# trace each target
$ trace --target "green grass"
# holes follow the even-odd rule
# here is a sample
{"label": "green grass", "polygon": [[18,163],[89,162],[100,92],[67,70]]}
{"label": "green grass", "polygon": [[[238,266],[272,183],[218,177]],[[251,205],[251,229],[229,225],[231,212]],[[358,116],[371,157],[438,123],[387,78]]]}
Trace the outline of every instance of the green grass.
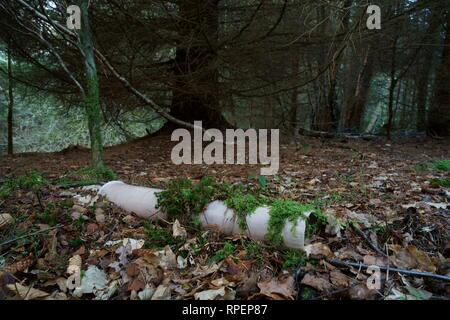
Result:
{"label": "green grass", "polygon": [[300,266],[305,266],[307,261],[304,253],[296,250],[287,250],[283,252],[283,268],[286,269],[295,269],[299,267]]}
{"label": "green grass", "polygon": [[144,222],[144,227],[147,232],[144,239],[146,244],[144,244],[145,248],[158,250],[163,248],[168,245],[176,245],[184,243],[184,240],[180,239],[176,239],[173,237],[171,232],[165,229],[158,228],[153,222]]}
{"label": "green grass", "polygon": [[450,188],[450,179],[448,178],[444,178],[446,179],[434,179],[430,181],[430,184],[433,185],[438,185],[446,188]]}
{"label": "green grass", "polygon": [[218,250],[213,257],[209,259],[210,264],[211,263],[215,263],[219,262],[228,257],[234,254],[234,253],[236,249],[235,247],[230,241],[226,241],[224,244],[223,249]]}
{"label": "green grass", "polygon": [[1,185],[0,190],[0,196],[10,196],[12,191],[19,189],[33,190],[36,191],[40,189],[43,185],[48,185],[49,182],[43,178],[41,173],[37,172],[32,172],[28,174],[17,178],[12,178],[8,179]]}
{"label": "green grass", "polygon": [[97,180],[90,179],[88,180],[82,180],[78,181],[65,178],[61,178],[54,181],[53,184],[63,189],[68,189],[72,187],[73,186],[81,187],[86,186],[93,185],[98,183]]}
{"label": "green grass", "polygon": [[450,160],[440,159],[442,160],[437,160],[423,164],[415,168],[416,171],[424,171],[428,169],[429,168],[440,171],[450,171]]}

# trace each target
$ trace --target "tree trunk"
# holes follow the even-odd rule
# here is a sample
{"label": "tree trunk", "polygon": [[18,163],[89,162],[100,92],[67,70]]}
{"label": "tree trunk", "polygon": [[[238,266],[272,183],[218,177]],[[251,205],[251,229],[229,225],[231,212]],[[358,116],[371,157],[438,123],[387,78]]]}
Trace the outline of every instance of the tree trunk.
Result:
{"label": "tree trunk", "polygon": [[[170,115],[186,122],[203,121],[203,128],[213,128],[224,129],[232,126],[225,120],[220,111],[217,61],[218,23],[218,0],[185,0],[180,3],[180,43],[177,47],[174,69],[173,97]],[[171,123],[166,123],[162,130],[164,132],[171,131],[177,127]]]}
{"label": "tree trunk", "polygon": [[[430,68],[430,65],[433,60],[434,52],[434,48],[424,47],[425,53],[421,62],[422,67],[421,67],[419,72],[418,77],[416,84],[417,92],[417,131],[425,131],[427,126],[427,106],[430,99],[429,90],[429,84],[432,68]],[[437,13],[438,9],[435,9],[430,15],[429,19],[428,17],[429,27],[427,33],[427,39],[432,38],[435,42],[434,34],[436,30],[440,25],[440,20]]]}
{"label": "tree trunk", "polygon": [[353,98],[353,101],[349,101],[349,107],[347,111],[346,125],[343,127],[350,129],[355,129],[359,131],[361,127],[361,122],[368,93],[369,90],[373,72],[372,64],[370,60],[370,46],[366,52],[358,77],[356,86]]}
{"label": "tree trunk", "polygon": [[93,42],[89,22],[89,11],[88,13],[89,0],[82,0],[80,8],[82,17],[80,34],[81,46],[84,56],[84,61],[86,73],[86,83],[87,87],[85,101],[86,113],[87,113],[91,147],[92,159],[92,167],[96,169],[103,169],[103,142],[101,128],[101,109],[99,95],[99,86],[96,66],[93,48]]}
{"label": "tree trunk", "polygon": [[7,147],[7,151],[9,155],[13,154],[14,149],[13,146],[13,112],[14,102],[13,89],[12,66],[11,48],[8,45],[8,60],[7,64],[8,74],[8,98],[9,102],[8,105],[7,124],[8,128]]}
{"label": "tree trunk", "polygon": [[446,11],[446,16],[447,24],[441,66],[438,74],[436,83],[435,100],[435,105],[430,109],[429,120],[427,126],[427,135],[450,136],[450,90],[449,86],[450,82],[450,12]]}

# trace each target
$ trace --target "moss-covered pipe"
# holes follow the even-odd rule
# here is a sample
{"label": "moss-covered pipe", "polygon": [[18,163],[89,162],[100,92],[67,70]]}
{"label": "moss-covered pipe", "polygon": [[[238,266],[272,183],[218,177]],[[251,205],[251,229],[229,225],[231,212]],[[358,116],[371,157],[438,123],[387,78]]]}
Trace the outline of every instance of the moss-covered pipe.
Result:
{"label": "moss-covered pipe", "polygon": [[[267,240],[267,236],[269,232],[269,224],[271,217],[271,207],[267,206],[258,207],[253,213],[249,214],[245,217],[247,228],[244,230],[241,229],[238,217],[233,210],[227,207],[223,201],[213,201],[198,215],[204,227],[211,226],[216,226],[222,232],[229,234],[244,234],[255,240]],[[114,181],[106,183],[99,191],[99,194],[105,196],[107,199],[128,212],[133,212],[140,217],[147,219],[167,218],[167,214],[158,209],[156,193],[161,192],[161,189],[156,189],[129,185],[119,181]],[[280,233],[283,243],[287,247],[295,249],[303,250],[305,237],[306,221],[311,212],[303,212],[301,217],[294,221],[286,221],[283,228],[281,228]]]}

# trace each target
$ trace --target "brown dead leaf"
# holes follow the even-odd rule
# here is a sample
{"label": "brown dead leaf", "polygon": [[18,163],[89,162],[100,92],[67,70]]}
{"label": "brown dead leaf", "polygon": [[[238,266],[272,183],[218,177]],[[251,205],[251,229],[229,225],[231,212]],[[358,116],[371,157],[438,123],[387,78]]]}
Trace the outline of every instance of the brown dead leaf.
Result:
{"label": "brown dead leaf", "polygon": [[24,286],[19,283],[14,283],[16,284],[8,284],[7,287],[10,290],[16,293],[20,298],[20,299],[27,300],[32,300],[37,299],[44,298],[50,295],[49,293],[44,292],[40,290],[35,289],[31,287]]}
{"label": "brown dead leaf", "polygon": [[[268,297],[272,298],[276,297],[280,298],[284,300],[294,300],[294,295],[296,294],[295,289],[295,282],[294,277],[290,276],[283,280],[269,279],[265,281],[261,282],[257,284],[260,289],[260,294],[266,295]],[[278,298],[274,300],[279,300]]]}
{"label": "brown dead leaf", "polygon": [[332,287],[332,285],[329,281],[327,277],[323,275],[313,274],[307,273],[304,277],[301,282],[302,284],[307,285],[320,291],[325,291],[325,292],[329,291]]}
{"label": "brown dead leaf", "polygon": [[185,228],[180,225],[180,223],[177,218],[174,223],[172,229],[173,227],[173,237],[176,238],[183,238],[183,239],[187,237],[187,233]]}
{"label": "brown dead leaf", "polygon": [[436,267],[432,261],[425,252],[422,251],[411,245],[404,248],[398,245],[391,245],[389,248],[394,252],[394,256],[391,258],[394,263],[397,267],[410,270],[414,269],[426,272],[435,273],[436,271]]}
{"label": "brown dead leaf", "polygon": [[375,290],[368,289],[367,285],[365,284],[360,284],[353,287],[348,290],[348,293],[351,299],[358,300],[371,300],[375,299],[377,295],[377,291]]}
{"label": "brown dead leaf", "polygon": [[308,257],[315,259],[331,258],[334,256],[328,245],[321,243],[316,243],[305,246],[305,251]]}
{"label": "brown dead leaf", "polygon": [[333,285],[340,287],[348,287],[349,284],[351,279],[347,276],[339,271],[334,271],[330,272],[330,280]]}

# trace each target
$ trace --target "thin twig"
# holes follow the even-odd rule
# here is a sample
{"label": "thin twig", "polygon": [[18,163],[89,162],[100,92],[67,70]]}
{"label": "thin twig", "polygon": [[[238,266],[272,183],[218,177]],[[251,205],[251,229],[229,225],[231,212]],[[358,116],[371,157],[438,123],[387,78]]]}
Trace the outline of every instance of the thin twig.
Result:
{"label": "thin twig", "polygon": [[361,237],[366,241],[368,245],[380,255],[386,257],[388,256],[381,250],[377,244],[372,242],[364,232],[355,225],[353,224],[351,224],[353,230]]}
{"label": "thin twig", "polygon": [[16,241],[24,238],[39,234],[58,228],[62,227],[64,225],[56,225],[58,226],[51,227],[43,230],[37,231],[33,233],[28,234],[8,240],[4,242],[0,243],[0,247],[5,245]]}
{"label": "thin twig", "polygon": [[[400,269],[381,266],[375,266],[377,267],[381,270],[385,271],[396,272],[404,274],[422,277],[426,277],[439,279],[447,281],[450,281],[450,277],[447,276],[430,273]],[[334,265],[341,266],[351,266],[361,268],[365,268],[374,267],[369,265],[359,263],[355,263],[346,261],[342,261],[335,259],[327,259],[328,262]]]}

